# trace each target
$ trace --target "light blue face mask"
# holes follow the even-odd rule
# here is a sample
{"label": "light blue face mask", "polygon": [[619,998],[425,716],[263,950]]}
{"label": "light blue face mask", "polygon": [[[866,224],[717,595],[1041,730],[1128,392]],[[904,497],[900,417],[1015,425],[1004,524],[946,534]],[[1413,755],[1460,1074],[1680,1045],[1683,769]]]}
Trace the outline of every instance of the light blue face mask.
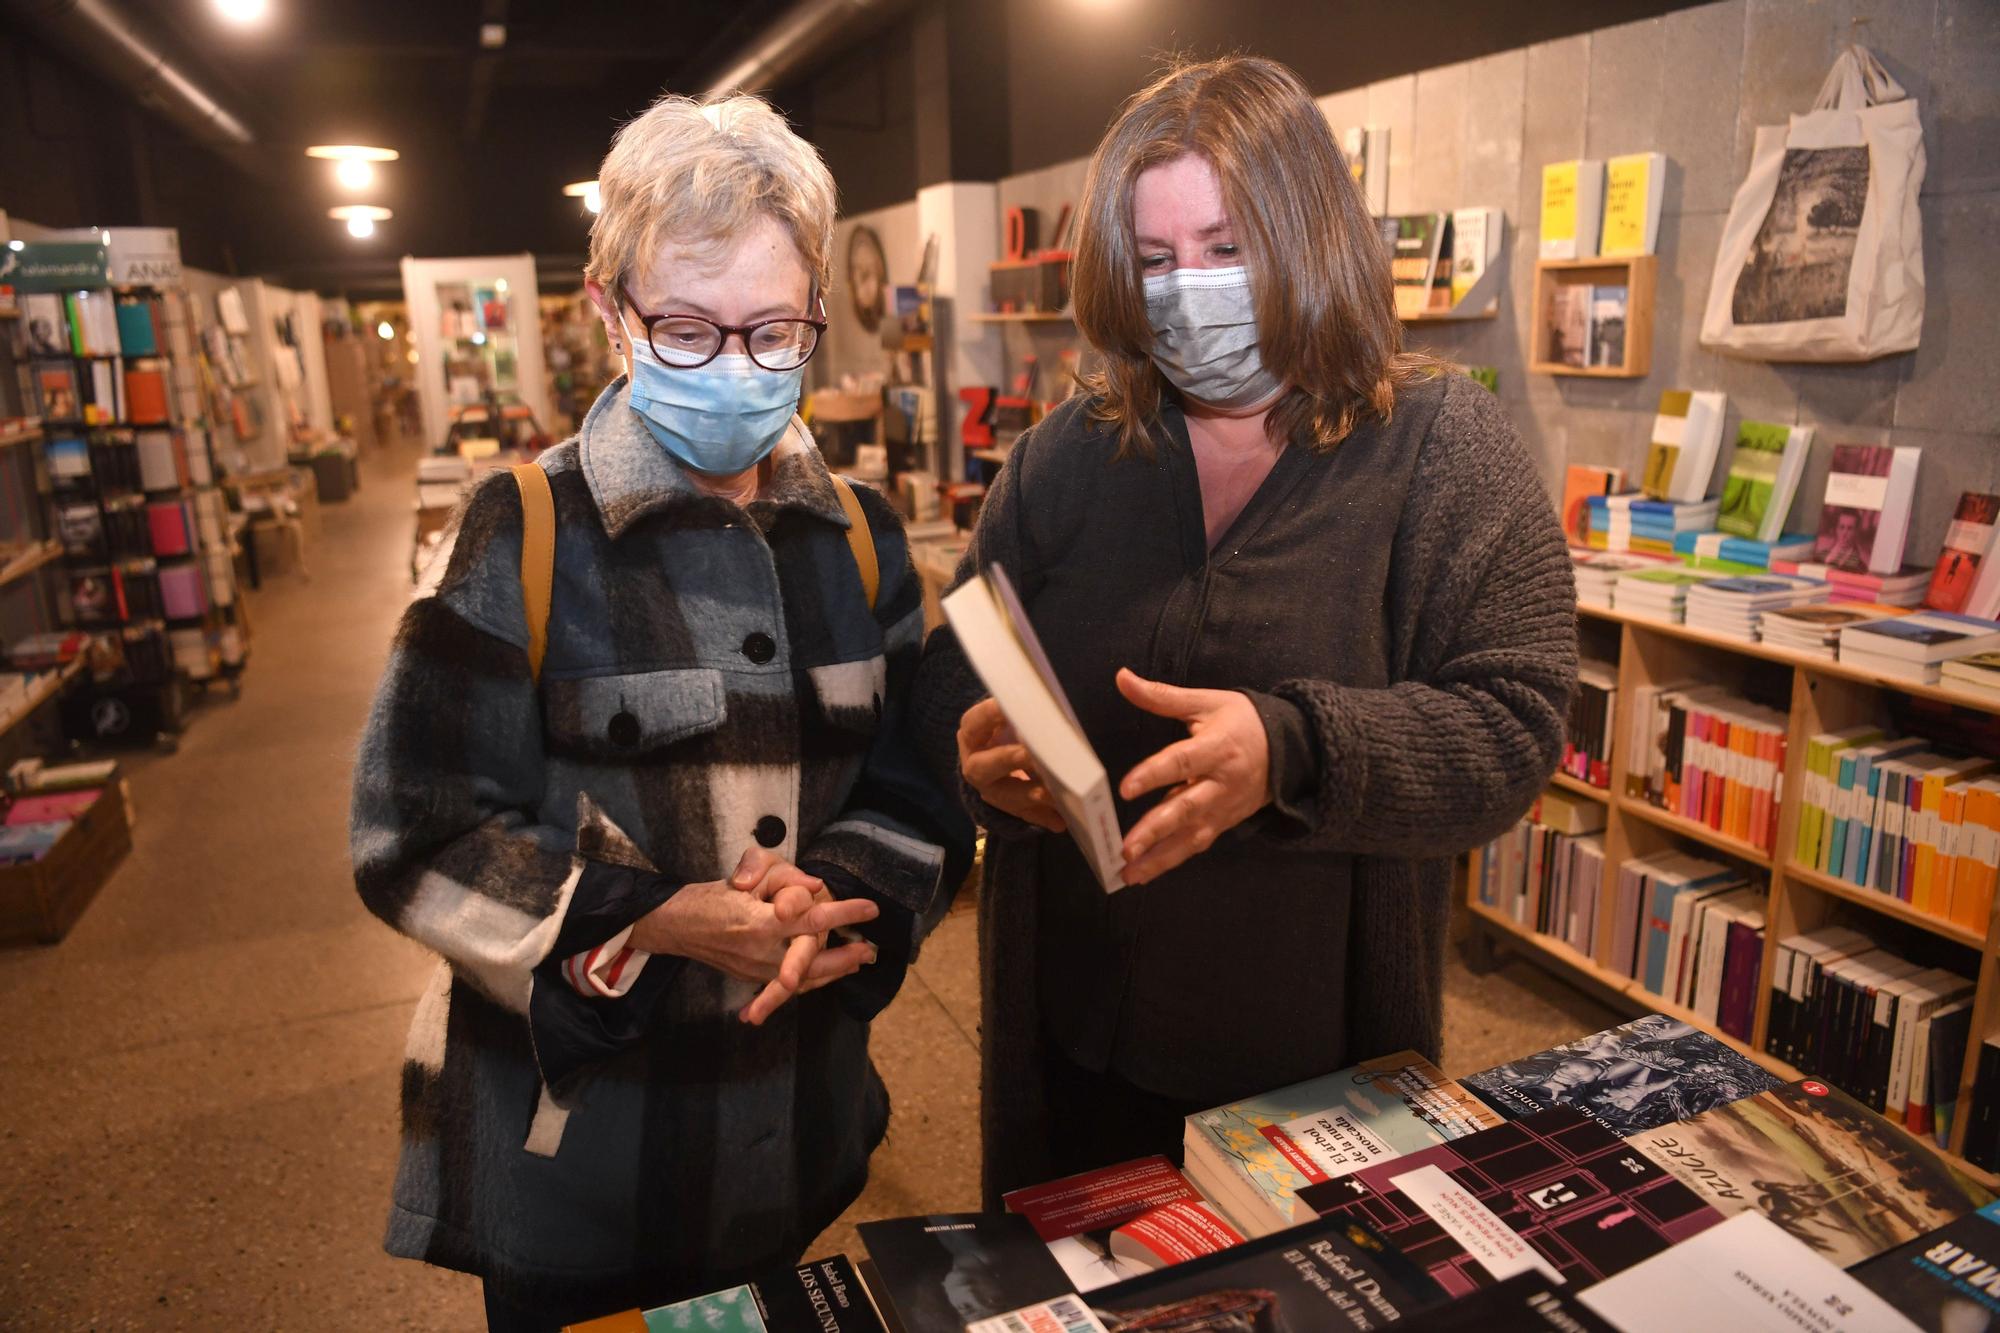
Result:
{"label": "light blue face mask", "polygon": [[660,446],[684,466],[703,474],[729,476],[745,472],[768,456],[781,440],[800,402],[804,365],[788,371],[763,370],[744,354],[722,354],[699,368],[676,368],[660,363],[648,342],[633,339],[626,329],[626,342],[631,351],[630,402]]}

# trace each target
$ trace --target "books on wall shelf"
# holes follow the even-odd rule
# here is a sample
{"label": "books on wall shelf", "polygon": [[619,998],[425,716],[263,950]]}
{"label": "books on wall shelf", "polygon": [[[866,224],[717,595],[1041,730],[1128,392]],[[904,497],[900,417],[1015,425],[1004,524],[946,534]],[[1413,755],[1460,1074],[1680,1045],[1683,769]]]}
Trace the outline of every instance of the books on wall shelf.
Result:
{"label": "books on wall shelf", "polygon": [[1919,611],[1912,614],[1846,626],[1842,630],[1838,650],[1840,662],[1896,679],[1921,684],[1936,684],[1941,678],[1941,665],[1946,659],[2000,651],[2000,623],[1942,612]]}
{"label": "books on wall shelf", "polygon": [[1368,1163],[1469,1134],[1499,1122],[1492,1112],[1420,1056],[1407,1051],[1362,1062],[1351,1068],[1189,1116],[1184,1123],[1183,1145],[1188,1178],[1248,1236],[1267,1236],[1291,1224],[1293,1198],[1304,1185],[1345,1175]]}
{"label": "books on wall shelf", "polygon": [[1585,658],[1579,661],[1577,693],[1573,696],[1568,715],[1564,748],[1558,770],[1591,786],[1607,790],[1610,784],[1612,734],[1615,728],[1617,688],[1616,664]]}
{"label": "books on wall shelf", "polygon": [[1691,627],[1755,643],[1761,638],[1761,621],[1768,612],[1824,602],[1829,594],[1825,583],[1788,576],[1766,574],[1754,576],[1720,578],[1688,586],[1685,597],[1685,623]]}
{"label": "books on wall shelf", "polygon": [[2000,495],[1977,492],[1962,493],[1945,537],[1922,604],[1929,609],[1969,614],[1988,619],[2000,618],[2000,567],[1990,560],[2000,523]]}
{"label": "books on wall shelf", "polygon": [[1377,220],[1390,255],[1396,314],[1403,320],[1451,309],[1451,281],[1450,214],[1433,212],[1392,216]]}
{"label": "books on wall shelf", "polygon": [[1605,188],[1604,163],[1600,160],[1582,159],[1547,163],[1542,170],[1539,253],[1541,260],[1573,260],[1589,258],[1595,255],[1603,209]]}
{"label": "books on wall shelf", "polygon": [[1548,360],[1576,369],[1623,366],[1630,299],[1629,288],[1622,284],[1595,284],[1576,282],[1554,283],[1549,290],[1550,309],[1544,313],[1549,333]]}
{"label": "books on wall shelf", "polygon": [[1791,426],[1747,420],[1739,424],[1716,525],[1721,532],[1769,543],[1781,535],[1809,454],[1814,430],[1809,426]]}
{"label": "books on wall shelf", "polygon": [[1598,252],[1607,257],[1621,257],[1656,253],[1667,162],[1662,153],[1646,152],[1609,158],[1604,165],[1604,195],[1602,229]]}
{"label": "books on wall shelf", "polygon": [[1592,951],[1604,892],[1606,855],[1601,833],[1606,825],[1606,806],[1555,788],[1542,793],[1526,818],[1480,850],[1475,886],[1480,902],[1534,932],[1560,940],[1586,955]]}
{"label": "books on wall shelf", "polygon": [[1881,446],[1838,444],[1833,447],[1814,562],[1846,573],[1894,576],[1901,570],[1920,453],[1915,446]]}
{"label": "books on wall shelf", "polygon": [[1664,390],[1654,421],[1641,487],[1650,498],[1697,504],[1706,498],[1721,445],[1727,401],[1723,394],[1714,390]]}

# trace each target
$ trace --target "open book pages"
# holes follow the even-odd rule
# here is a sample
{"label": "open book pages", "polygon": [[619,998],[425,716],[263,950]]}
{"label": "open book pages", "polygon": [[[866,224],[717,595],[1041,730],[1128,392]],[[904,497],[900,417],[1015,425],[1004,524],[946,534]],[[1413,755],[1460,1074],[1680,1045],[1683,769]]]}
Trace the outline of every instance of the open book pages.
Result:
{"label": "open book pages", "polygon": [[1083,732],[1003,568],[993,564],[942,600],[944,613],[974,669],[1029,752],[1071,832],[1106,892],[1122,888],[1122,835],[1106,771]]}

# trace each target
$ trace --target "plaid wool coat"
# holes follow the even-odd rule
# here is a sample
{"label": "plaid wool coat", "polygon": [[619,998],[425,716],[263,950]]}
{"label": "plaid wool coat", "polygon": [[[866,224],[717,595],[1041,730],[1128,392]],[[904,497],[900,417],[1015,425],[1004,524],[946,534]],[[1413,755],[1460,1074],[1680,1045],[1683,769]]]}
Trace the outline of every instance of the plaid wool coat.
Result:
{"label": "plaid wool coat", "polygon": [[[971,825],[918,764],[905,705],[922,639],[922,601],[898,518],[874,491],[860,487],[882,578],[872,614],[846,536],[847,523],[825,465],[796,422],[774,454],[770,479],[747,510],[701,492],[650,436],[619,379],[596,402],[577,437],[544,453],[558,521],[548,647],[539,685],[530,673],[520,570],[522,511],[514,479],[498,472],[475,487],[402,622],[359,750],[350,841],[358,891],[373,913],[443,957],[413,1022],[403,1077],[403,1147],[386,1241],[389,1252],[552,1293],[642,1274],[694,1288],[790,1260],[858,1194],[888,1118],[887,1096],[867,1057],[868,1019],[892,996],[917,943],[941,915],[970,858]],[[871,896],[884,910],[865,930],[882,956],[859,976],[798,997],[760,1028],[733,1017],[758,989],[687,959],[652,957],[624,996],[586,996],[561,969],[565,960],[614,938],[683,884],[724,878],[753,843],[823,876],[836,894]]]}

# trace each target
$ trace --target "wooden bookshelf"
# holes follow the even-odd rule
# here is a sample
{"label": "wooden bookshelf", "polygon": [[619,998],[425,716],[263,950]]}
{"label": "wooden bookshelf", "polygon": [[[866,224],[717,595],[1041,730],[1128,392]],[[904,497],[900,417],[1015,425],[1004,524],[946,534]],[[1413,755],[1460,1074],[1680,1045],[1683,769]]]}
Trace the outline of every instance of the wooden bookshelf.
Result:
{"label": "wooden bookshelf", "polygon": [[[1579,616],[1614,627],[1618,636],[1618,709],[1614,722],[1610,793],[1558,774],[1550,785],[1601,800],[1608,810],[1604,838],[1608,883],[1614,868],[1634,858],[1672,849],[1713,852],[1769,878],[1764,947],[1750,1043],[1739,1041],[1611,968],[1616,924],[1610,911],[1600,910],[1591,950],[1586,954],[1478,901],[1479,850],[1468,857],[1468,907],[1478,929],[1623,1009],[1666,1013],[1699,1027],[1788,1080],[1805,1075],[1764,1051],[1777,941],[1840,919],[1865,929],[1871,913],[1977,953],[1972,1026],[1960,1079],[1959,1107],[1946,1160],[1986,1186],[2000,1190],[2000,1176],[1973,1167],[1961,1158],[1979,1049],[1986,1039],[2000,1034],[2000,922],[1975,929],[1917,909],[1908,903],[1793,862],[1805,784],[1804,757],[1810,736],[1887,718],[1887,701],[1896,694],[2000,716],[2000,703],[1949,688],[1890,680],[1834,661],[1599,607],[1578,605]],[[1741,693],[1745,676],[1753,673],[1769,688],[1781,680],[1789,691],[1788,742],[1774,854],[1626,794],[1631,702],[1640,690],[1680,679],[1715,681]]]}
{"label": "wooden bookshelf", "polygon": [[1032,311],[1014,312],[992,312],[982,311],[968,314],[965,318],[971,323],[1066,323],[1073,322],[1073,315],[1067,311],[1057,312]]}
{"label": "wooden bookshelf", "polygon": [[1552,785],[1602,803],[1608,803],[1612,796],[1606,789],[1597,787],[1564,773],[1558,773],[1551,778]]}
{"label": "wooden bookshelf", "polygon": [[45,673],[28,691],[25,697],[12,710],[0,715],[0,736],[10,732],[29,718],[45,703],[59,693],[71,681],[81,674],[85,666],[84,658],[79,657],[56,670]]}
{"label": "wooden bookshelf", "polygon": [[28,575],[61,558],[64,553],[59,542],[51,540],[21,553],[0,567],[0,586],[4,586]]}
{"label": "wooden bookshelf", "polygon": [[[1642,378],[1650,372],[1651,364],[1657,260],[1653,254],[1610,258],[1602,257],[1569,261],[1538,261],[1535,269],[1528,371],[1535,373],[1602,378]],[[1556,290],[1572,286],[1624,286],[1628,292],[1623,362],[1615,366],[1571,366],[1556,359],[1552,305]]]}

